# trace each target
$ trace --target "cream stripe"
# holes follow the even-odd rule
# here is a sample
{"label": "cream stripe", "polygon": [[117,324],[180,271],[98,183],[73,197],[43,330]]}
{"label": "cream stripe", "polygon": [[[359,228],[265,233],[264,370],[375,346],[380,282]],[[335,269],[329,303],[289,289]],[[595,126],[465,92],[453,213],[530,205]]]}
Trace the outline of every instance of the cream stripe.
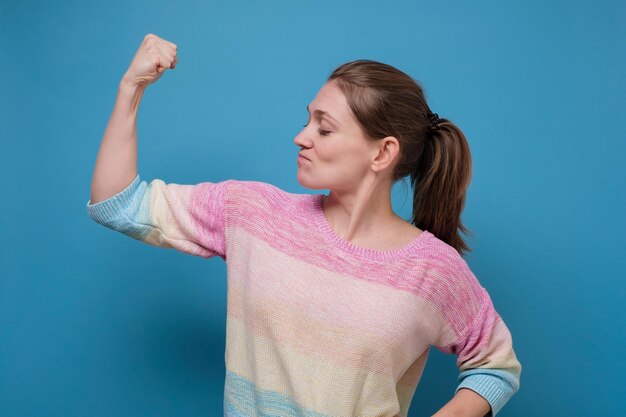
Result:
{"label": "cream stripe", "polygon": [[373,374],[354,368],[346,368],[329,363],[325,360],[278,345],[273,340],[249,333],[241,321],[229,316],[227,322],[226,368],[255,382],[257,389],[272,390],[289,396],[300,405],[324,414],[337,415],[391,415],[399,410],[395,383],[390,379],[381,378]]}

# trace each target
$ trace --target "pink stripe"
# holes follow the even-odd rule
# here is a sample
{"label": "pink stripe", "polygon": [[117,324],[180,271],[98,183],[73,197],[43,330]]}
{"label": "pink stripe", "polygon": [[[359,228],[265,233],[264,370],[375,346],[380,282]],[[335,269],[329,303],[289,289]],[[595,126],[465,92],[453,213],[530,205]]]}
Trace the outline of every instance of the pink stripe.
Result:
{"label": "pink stripe", "polygon": [[[484,298],[483,289],[465,261],[456,250],[431,234],[426,239],[411,258],[396,260],[393,264],[365,259],[356,259],[337,250],[321,237],[316,223],[306,221],[315,217],[313,200],[317,195],[288,193],[268,183],[250,181],[245,184],[232,183],[228,199],[230,216],[227,220],[229,227],[240,227],[285,254],[301,261],[357,279],[381,284],[425,298],[440,307],[446,320],[457,335],[463,334],[467,326],[475,317],[481,304],[476,301]],[[406,271],[415,271],[412,275]],[[249,195],[252,189],[254,196]],[[240,202],[240,198],[247,201]]]}
{"label": "pink stripe", "polygon": [[203,249],[201,255],[207,256],[218,255],[225,259],[225,249],[226,243],[225,232],[224,203],[225,189],[228,185],[228,181],[218,183],[206,182],[201,183],[194,187],[190,197],[189,214],[194,227],[194,239],[201,243],[202,247],[214,249]]}

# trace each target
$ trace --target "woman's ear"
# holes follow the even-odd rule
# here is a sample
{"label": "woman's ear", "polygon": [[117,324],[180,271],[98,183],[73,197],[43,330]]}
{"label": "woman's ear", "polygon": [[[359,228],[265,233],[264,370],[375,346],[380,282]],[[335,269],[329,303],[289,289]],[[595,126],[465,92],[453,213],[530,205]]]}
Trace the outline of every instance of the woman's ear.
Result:
{"label": "woman's ear", "polygon": [[373,149],[373,153],[372,168],[375,172],[379,172],[392,165],[399,155],[399,141],[393,136],[388,136],[375,142]]}

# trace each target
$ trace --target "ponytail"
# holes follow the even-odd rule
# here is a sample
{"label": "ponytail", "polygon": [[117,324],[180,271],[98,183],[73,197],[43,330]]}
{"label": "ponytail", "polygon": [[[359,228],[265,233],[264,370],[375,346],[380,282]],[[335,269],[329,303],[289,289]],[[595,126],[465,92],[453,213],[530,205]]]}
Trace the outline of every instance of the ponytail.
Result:
{"label": "ponytail", "polygon": [[466,194],[472,176],[471,155],[468,143],[462,131],[454,124],[443,117],[435,130],[428,129],[424,142],[422,156],[415,165],[415,169],[410,175],[410,181],[413,188],[413,209],[410,222],[422,230],[428,230],[437,237],[456,249],[462,255],[471,250],[460,235],[458,231],[471,236],[470,231],[461,223],[461,214],[465,206]]}

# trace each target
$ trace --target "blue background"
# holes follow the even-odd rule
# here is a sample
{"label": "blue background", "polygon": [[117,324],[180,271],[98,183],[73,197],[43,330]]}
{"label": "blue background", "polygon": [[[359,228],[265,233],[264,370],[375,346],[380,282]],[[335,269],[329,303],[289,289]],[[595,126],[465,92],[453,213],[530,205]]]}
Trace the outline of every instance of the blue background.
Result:
{"label": "blue background", "polygon": [[[431,2],[344,2],[308,1],[258,2],[70,1],[58,2],[1,0],[0,7],[0,175],[0,416],[220,416],[223,396],[226,280],[221,258],[205,259],[145,245],[102,227],[89,218],[85,208],[99,144],[113,106],[119,81],[145,34],[152,32],[178,45],[179,65],[146,90],[139,113],[139,172],[142,179],[182,183],[236,179],[267,181],[291,192],[311,192],[297,184],[295,136],[307,119],[306,107],[335,66],[352,59],[369,58],[395,65],[423,83],[432,110],[458,124],[469,139],[475,168],[462,221],[476,234],[469,242],[474,250],[466,258],[513,335],[514,347],[522,365],[521,388],[501,412],[500,416],[619,416],[626,410],[625,372],[626,228],[625,146],[626,3],[617,1]],[[411,416],[430,416],[452,398],[456,384],[455,358],[433,349],[412,404]],[[410,188],[398,184],[394,190],[393,208],[406,219],[410,214]]]}

